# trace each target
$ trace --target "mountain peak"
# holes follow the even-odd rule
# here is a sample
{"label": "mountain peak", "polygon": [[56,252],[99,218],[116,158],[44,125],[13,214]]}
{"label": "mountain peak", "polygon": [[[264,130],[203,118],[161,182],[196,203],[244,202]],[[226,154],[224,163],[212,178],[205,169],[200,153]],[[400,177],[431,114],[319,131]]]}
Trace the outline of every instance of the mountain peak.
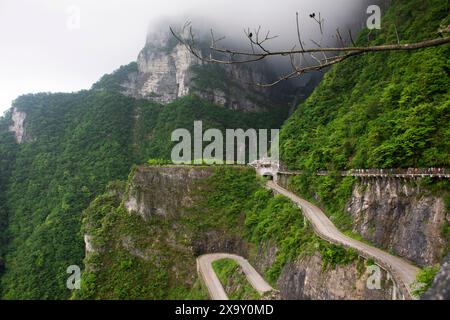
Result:
{"label": "mountain peak", "polygon": [[[274,73],[270,65],[263,63],[257,63],[251,66],[237,65],[214,65],[206,63],[197,58],[167,30],[160,29],[147,34],[146,44],[139,54],[136,62],[121,68],[111,75],[107,75],[92,88],[97,89],[110,89],[117,90],[125,95],[141,99],[146,99],[165,104],[190,94],[195,94],[206,100],[230,109],[248,112],[260,112],[269,110],[275,106],[279,109],[286,105],[285,92],[263,89],[251,84],[258,82],[269,82]],[[207,43],[206,39],[199,39],[199,44]]]}

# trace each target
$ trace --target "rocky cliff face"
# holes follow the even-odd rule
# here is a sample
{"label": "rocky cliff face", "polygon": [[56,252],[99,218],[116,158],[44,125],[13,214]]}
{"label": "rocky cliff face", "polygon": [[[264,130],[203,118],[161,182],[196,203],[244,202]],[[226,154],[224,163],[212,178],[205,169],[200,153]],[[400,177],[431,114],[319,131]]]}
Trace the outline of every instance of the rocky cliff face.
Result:
{"label": "rocky cliff face", "polygon": [[25,128],[24,124],[26,117],[26,113],[18,110],[17,108],[13,108],[12,110],[11,119],[12,123],[9,128],[9,131],[14,133],[16,140],[19,144],[23,142],[25,138]]}
{"label": "rocky cliff face", "polygon": [[398,179],[362,179],[354,188],[352,196],[347,206],[347,211],[353,218],[354,231],[359,233],[366,239],[382,247],[423,266],[435,264],[440,262],[448,241],[442,234],[442,229],[445,223],[449,221],[449,217],[446,212],[443,199],[430,193],[416,184]]}
{"label": "rocky cliff face", "polygon": [[423,300],[450,300],[450,255],[446,255],[448,256],[445,258],[440,270],[436,277],[432,286],[422,297]]}
{"label": "rocky cliff face", "polygon": [[158,33],[149,35],[146,45],[139,55],[137,60],[138,70],[137,74],[133,74],[129,81],[123,84],[126,89],[125,93],[138,98],[148,98],[161,103],[168,103],[179,97],[186,96],[189,92],[193,74],[190,70],[192,66],[199,64],[198,59],[194,58],[185,47],[176,43],[168,34]]}
{"label": "rocky cliff face", "polygon": [[[184,223],[202,224],[202,220],[193,219],[190,209],[194,207],[197,201],[196,191],[202,191],[202,182],[212,175],[212,168],[192,167],[155,167],[141,166],[136,169],[128,185],[127,191],[123,197],[124,208],[132,216],[139,215],[143,226],[147,224],[155,226],[154,221],[164,221],[177,230],[177,235],[158,237],[159,231],[147,231],[158,238],[158,245],[177,248],[189,256],[189,268],[193,267],[193,257],[208,253],[224,252],[237,254],[248,258],[255,267],[263,274],[275,261],[278,249],[269,241],[261,243],[256,252],[246,238],[221,227],[219,222],[214,228],[202,230],[194,235],[190,234]],[[390,299],[401,298],[395,285],[383,270],[381,287],[377,289],[368,289],[367,282],[369,275],[366,262],[361,259],[347,265],[339,265],[323,269],[322,256],[318,253],[307,256],[284,266],[277,283],[281,299]],[[155,252],[154,243],[149,237],[147,246],[138,246],[135,241],[143,235],[131,232],[120,236],[120,240],[117,246],[124,249],[128,254],[145,261],[149,261],[162,253]],[[184,270],[180,264],[172,268],[178,273],[195,273],[194,269]],[[88,237],[86,243],[88,253],[92,252],[92,239]],[[183,240],[175,240],[183,234]]]}
{"label": "rocky cliff face", "polygon": [[380,286],[371,288],[367,285],[369,278],[372,274],[367,270],[364,259],[347,265],[340,265],[330,269],[322,270],[323,260],[317,252],[314,256],[304,258],[294,263],[290,263],[284,267],[283,271],[278,281],[278,286],[282,298],[290,300],[296,299],[299,300],[391,300],[402,299],[402,297],[390,276],[385,271],[381,270]]}
{"label": "rocky cliff face", "polygon": [[138,98],[143,98],[166,104],[178,98],[194,93],[209,101],[228,108],[248,112],[256,112],[265,111],[276,106],[280,109],[280,105],[287,107],[288,95],[281,90],[275,91],[258,87],[252,84],[269,82],[272,72],[266,64],[262,63],[253,67],[238,65],[222,66],[205,64],[193,56],[186,47],[178,43],[176,39],[168,32],[149,33],[144,49],[140,53],[137,60],[137,72],[130,73],[127,80],[121,83],[124,94]]}
{"label": "rocky cliff face", "polygon": [[[371,278],[374,274],[372,270],[368,268],[367,261],[361,258],[354,262],[344,265],[338,265],[324,269],[323,259],[318,251],[313,254],[308,255],[288,264],[283,267],[280,277],[278,278],[276,287],[279,291],[280,298],[284,300],[390,300],[403,299],[403,296],[389,274],[380,268],[380,280],[375,287]],[[259,247],[256,254],[252,257],[251,262],[258,270],[265,270],[275,262],[277,247],[270,243],[265,243]]]}
{"label": "rocky cliff face", "polygon": [[208,177],[211,173],[209,169],[200,170],[192,168],[192,169],[182,167],[178,168],[174,167],[148,167],[144,166],[138,168],[130,185],[128,191],[124,204],[126,209],[130,213],[138,213],[144,220],[148,220],[154,216],[170,218],[178,217],[183,215],[183,211],[193,203],[193,192],[197,185],[198,180]]}

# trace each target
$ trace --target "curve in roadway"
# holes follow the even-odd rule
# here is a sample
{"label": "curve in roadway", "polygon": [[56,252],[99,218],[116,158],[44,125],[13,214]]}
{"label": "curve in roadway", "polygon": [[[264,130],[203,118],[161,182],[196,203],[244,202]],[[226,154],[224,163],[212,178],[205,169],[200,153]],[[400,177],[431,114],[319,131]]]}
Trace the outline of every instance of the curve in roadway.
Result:
{"label": "curve in roadway", "polygon": [[201,256],[197,258],[197,266],[198,272],[202,278],[208,290],[210,298],[213,300],[228,300],[228,297],[223,287],[212,266],[212,263],[218,260],[227,259],[231,259],[238,263],[242,269],[248,280],[254,289],[261,295],[274,290],[255,269],[251,266],[247,260],[242,257],[231,254],[217,253],[219,254],[209,254]]}
{"label": "curve in roadway", "polygon": [[398,285],[405,289],[410,299],[414,299],[412,292],[412,286],[420,269],[404,259],[394,256],[379,249],[362,242],[349,237],[339,231],[321,209],[280,186],[272,181],[268,181],[267,186],[274,191],[287,197],[301,208],[304,215],[310,222],[314,230],[318,236],[327,241],[347,247],[355,249],[360,255],[366,258],[372,258],[379,265],[391,273]]}

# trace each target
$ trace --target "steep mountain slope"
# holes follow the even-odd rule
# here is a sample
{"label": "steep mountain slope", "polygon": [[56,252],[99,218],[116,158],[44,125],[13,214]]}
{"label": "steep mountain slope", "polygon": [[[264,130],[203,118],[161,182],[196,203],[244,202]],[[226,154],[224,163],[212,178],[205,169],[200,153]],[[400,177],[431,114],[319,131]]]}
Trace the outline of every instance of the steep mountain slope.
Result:
{"label": "steep mountain slope", "polygon": [[45,298],[64,297],[65,270],[70,265],[79,263],[83,257],[82,242],[78,235],[80,218],[79,214],[96,193],[100,192],[108,181],[127,174],[130,166],[138,156],[132,149],[132,126],[134,112],[140,107],[147,108],[156,108],[156,106],[126,98],[118,94],[81,92],[77,94],[65,94],[24,96],[15,101],[14,107],[26,114],[26,136],[21,145],[9,145],[18,149],[12,167],[11,175],[6,193],[6,204],[8,212],[8,244],[5,273],[2,279],[2,291],[5,298]]}
{"label": "steep mountain slope", "polygon": [[[297,108],[295,113],[282,128],[280,141],[282,158],[289,168],[303,170],[304,174],[293,178],[287,178],[284,184],[297,193],[321,206],[339,228],[356,238],[363,239],[423,266],[429,266],[440,262],[450,248],[448,228],[450,220],[450,184],[448,180],[431,179],[403,180],[392,178],[363,178],[341,177],[339,169],[450,167],[450,44],[439,47],[410,52],[369,53],[363,56],[348,60],[332,68],[311,96]],[[412,0],[408,1],[393,1],[382,20],[382,30],[362,31],[358,41],[360,45],[392,43],[397,40],[397,33],[402,44],[437,37],[439,29],[450,24],[448,1],[442,0],[422,1]],[[329,175],[322,177],[316,176],[316,170],[329,170]]]}
{"label": "steep mountain slope", "polygon": [[6,192],[14,161],[17,150],[17,144],[15,143],[14,136],[7,130],[11,119],[11,113],[8,113],[4,118],[0,118],[0,169],[0,276],[4,269],[4,256],[7,239],[6,233],[8,216],[7,214],[6,199]]}
{"label": "steep mountain slope", "polygon": [[[388,285],[383,292],[370,292],[365,289],[361,271],[368,263],[359,261],[354,253],[318,240],[292,204],[263,190],[250,170],[196,169],[151,169],[143,167],[133,173],[127,186],[122,183],[112,184],[105,194],[96,198],[110,181],[126,179],[130,167],[152,158],[168,158],[171,150],[170,133],[177,128],[192,128],[193,120],[203,120],[205,128],[277,128],[287,116],[289,89],[276,93],[250,90],[246,83],[254,79],[271,76],[264,65],[259,69],[224,69],[195,62],[183,48],[163,37],[149,40],[136,62],[105,76],[88,91],[70,94],[43,94],[22,96],[15,101],[13,109],[0,122],[0,292],[3,298],[68,298],[72,293],[66,288],[67,266],[82,265],[84,254],[83,236],[88,253],[82,291],[73,295],[78,298],[206,298],[196,282],[195,256],[206,252],[227,251],[250,256],[271,282],[278,282],[284,298],[387,298],[393,289]],[[340,170],[345,168],[431,166],[449,166],[450,153],[449,108],[449,45],[410,53],[377,53],[350,60],[332,69],[310,99],[300,106],[282,130],[282,156],[288,166],[312,172],[318,169]],[[395,1],[383,20],[383,30],[360,36],[360,44],[396,41],[394,24],[403,42],[433,37],[440,24],[449,24],[447,1]],[[354,180],[334,175],[318,178],[311,174],[291,181],[292,188],[324,204],[336,224],[347,231],[358,230],[345,206],[352,195],[358,201]],[[448,196],[448,185],[431,181],[427,188]],[[309,277],[316,278],[323,288],[302,286]],[[433,263],[446,247],[439,237],[439,251],[429,254]],[[338,283],[347,279],[346,290],[338,290]],[[360,217],[354,209],[355,219],[377,220],[370,216]],[[443,202],[430,196],[429,206]],[[448,222],[441,236],[448,239]],[[190,193],[202,189],[202,197]],[[375,208],[381,200],[372,201]]]}
{"label": "steep mountain slope", "polygon": [[[109,181],[126,178],[131,166],[155,158],[169,159],[172,147],[171,132],[179,127],[193,130],[193,121],[202,120],[205,128],[278,128],[286,116],[289,104],[277,106],[275,100],[271,100],[270,109],[266,104],[256,109],[259,100],[252,100],[253,106],[249,107],[245,88],[223,93],[223,103],[186,90],[168,99],[154,99],[160,95],[164,96],[165,85],[160,85],[154,94],[133,94],[124,91],[125,85],[141,72],[136,63],[132,63],[104,77],[89,90],[70,94],[42,94],[21,96],[13,103],[13,108],[0,122],[0,272],[1,276],[0,289],[3,298],[66,298],[71,294],[66,287],[67,269],[70,265],[82,265],[83,243],[80,233],[81,213],[95,196],[101,193]],[[140,76],[146,81],[150,79],[178,81],[182,74],[188,79],[193,66],[188,65],[183,69],[165,74],[148,67]],[[214,74],[205,69],[200,68],[195,75],[195,84],[209,83]],[[171,52],[162,52],[160,47],[154,52],[160,59],[172,59]],[[220,85],[238,88],[231,79],[222,75]],[[154,57],[150,54],[145,60],[150,64]],[[194,87],[194,82],[187,81],[184,85]],[[144,48],[148,54],[152,46]],[[137,62],[142,63],[142,53]]]}
{"label": "steep mountain slope", "polygon": [[302,215],[301,210],[283,196],[276,196],[264,188],[263,181],[257,178],[253,169],[247,167],[155,166],[144,165],[134,169],[126,183],[112,183],[105,194],[97,198],[83,214],[83,231],[85,235],[87,252],[80,291],[74,292],[74,299],[204,299],[208,296],[198,283],[196,259],[200,255],[212,253],[231,253],[245,257],[272,286],[280,288],[281,298],[296,299],[300,298],[313,299],[389,299],[394,289],[391,281],[383,274],[384,283],[382,290],[369,290],[364,286],[369,274],[366,270],[370,263],[358,258],[355,252],[320,240]]}
{"label": "steep mountain slope", "polygon": [[[273,112],[276,117],[286,118],[294,93],[299,94],[298,90],[286,83],[277,88],[265,89],[252,84],[259,82],[269,82],[275,78],[273,67],[264,62],[245,65],[218,65],[206,64],[192,55],[186,47],[178,42],[169,31],[148,34],[146,44],[138,57],[137,62],[123,67],[114,74],[104,77],[92,87],[96,89],[113,87],[128,96],[140,99],[144,98],[157,102],[165,104],[194,93],[209,102],[234,110],[253,113],[258,112]],[[209,44],[199,39],[199,47],[209,48]]]}
{"label": "steep mountain slope", "polygon": [[[435,167],[439,166],[448,167],[450,163],[450,76],[450,45],[404,53],[397,52],[377,53],[369,53],[364,56],[348,60],[332,69],[325,76],[320,85],[305,103],[301,104],[283,128],[281,135],[283,159],[290,168],[317,170],[322,169],[338,170],[352,168]],[[436,37],[439,28],[450,24],[447,0],[434,0],[428,1],[412,0],[410,1],[394,1],[382,20],[382,30],[365,31],[360,36],[359,45],[391,43],[396,41],[396,27],[402,44]]]}

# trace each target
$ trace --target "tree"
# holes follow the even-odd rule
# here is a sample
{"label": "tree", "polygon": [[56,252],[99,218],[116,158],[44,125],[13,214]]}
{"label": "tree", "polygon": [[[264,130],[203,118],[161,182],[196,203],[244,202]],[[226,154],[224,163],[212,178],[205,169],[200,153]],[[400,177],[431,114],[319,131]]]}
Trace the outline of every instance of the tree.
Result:
{"label": "tree", "polygon": [[[249,43],[249,50],[234,49],[218,46],[225,37],[217,38],[211,28],[209,54],[205,57],[195,35],[190,22],[185,23],[180,32],[176,32],[174,28],[170,27],[171,32],[175,38],[191,52],[195,57],[204,62],[227,65],[238,64],[246,64],[263,60],[276,56],[283,57],[288,57],[292,68],[289,72],[282,75],[275,81],[268,83],[256,83],[257,86],[266,87],[274,86],[283,81],[299,77],[306,73],[322,70],[345,60],[371,52],[402,51],[411,51],[444,45],[450,43],[450,25],[440,28],[437,32],[437,37],[418,42],[408,43],[401,43],[399,35],[395,26],[397,43],[390,44],[359,46],[355,43],[350,28],[348,31],[349,41],[352,45],[347,47],[338,27],[335,36],[339,45],[335,47],[326,47],[322,45],[322,41],[311,40],[315,47],[308,49],[302,38],[299,21],[299,15],[297,11],[296,15],[297,43],[289,49],[278,51],[271,51],[266,44],[278,36],[271,36],[269,31],[263,34],[260,27],[255,30],[245,29],[244,33]],[[313,13],[308,16],[318,25],[323,40],[325,21],[320,14]]]}

